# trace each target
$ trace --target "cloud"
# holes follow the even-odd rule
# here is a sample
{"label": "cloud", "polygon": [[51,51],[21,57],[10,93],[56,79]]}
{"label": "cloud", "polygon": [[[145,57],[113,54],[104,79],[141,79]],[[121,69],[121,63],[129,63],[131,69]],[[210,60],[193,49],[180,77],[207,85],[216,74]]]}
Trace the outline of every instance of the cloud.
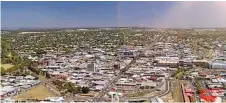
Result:
{"label": "cloud", "polygon": [[193,2],[189,1],[191,2],[177,2],[168,9],[167,13],[164,14],[160,17],[154,19],[153,24],[152,26],[159,27],[179,27],[183,28],[192,27],[226,27],[226,2],[212,2],[214,1],[208,2]]}

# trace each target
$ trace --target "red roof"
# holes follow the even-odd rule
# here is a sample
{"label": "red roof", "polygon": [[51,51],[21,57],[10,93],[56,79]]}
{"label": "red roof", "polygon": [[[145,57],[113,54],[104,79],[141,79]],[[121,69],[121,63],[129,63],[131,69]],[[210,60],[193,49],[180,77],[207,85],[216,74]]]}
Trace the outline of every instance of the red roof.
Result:
{"label": "red roof", "polygon": [[144,80],[140,79],[137,79],[136,82],[142,82]]}
{"label": "red roof", "polygon": [[201,94],[200,93],[200,98],[206,101],[207,102],[214,102],[216,98],[216,96],[209,95]]}
{"label": "red roof", "polygon": [[203,72],[199,72],[200,77],[201,76],[205,76],[209,74]]}
{"label": "red roof", "polygon": [[69,76],[63,75],[56,75],[56,78],[59,79],[65,79]]}
{"label": "red roof", "polygon": [[216,96],[212,96],[211,92],[221,92],[221,89],[217,89],[213,90],[214,89],[210,90],[205,90],[201,89],[200,92],[200,98],[206,101],[207,102],[214,102],[216,98]]}
{"label": "red roof", "polygon": [[153,77],[152,75],[151,80],[156,80],[158,78],[154,76]]}

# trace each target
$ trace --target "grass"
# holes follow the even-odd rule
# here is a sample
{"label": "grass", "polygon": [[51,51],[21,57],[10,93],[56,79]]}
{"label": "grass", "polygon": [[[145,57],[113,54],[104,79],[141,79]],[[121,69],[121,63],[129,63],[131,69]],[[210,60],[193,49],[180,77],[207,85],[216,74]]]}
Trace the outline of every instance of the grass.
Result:
{"label": "grass", "polygon": [[40,85],[37,86],[25,92],[23,92],[20,94],[14,97],[13,98],[13,99],[20,100],[33,99],[37,99],[42,100],[48,97],[53,97],[57,95],[55,95],[47,89],[47,88],[40,84]]}
{"label": "grass", "polygon": [[145,103],[150,103],[150,100],[146,100],[146,101],[143,102]]}
{"label": "grass", "polygon": [[143,96],[151,92],[150,90],[144,90],[146,91],[141,91],[130,94],[126,95],[129,97],[138,97]]}
{"label": "grass", "polygon": [[182,91],[181,87],[180,82],[181,81],[177,80],[174,86],[174,89],[172,93],[173,93],[173,96],[174,102],[184,102],[183,99],[182,95]]}
{"label": "grass", "polygon": [[176,78],[177,79],[181,78],[184,74],[184,71],[179,73],[175,76]]}
{"label": "grass", "polygon": [[2,67],[6,70],[14,66],[15,65],[9,64],[1,64],[1,68]]}
{"label": "grass", "polygon": [[40,80],[41,81],[47,80],[46,79],[44,76],[40,75],[38,75]]}

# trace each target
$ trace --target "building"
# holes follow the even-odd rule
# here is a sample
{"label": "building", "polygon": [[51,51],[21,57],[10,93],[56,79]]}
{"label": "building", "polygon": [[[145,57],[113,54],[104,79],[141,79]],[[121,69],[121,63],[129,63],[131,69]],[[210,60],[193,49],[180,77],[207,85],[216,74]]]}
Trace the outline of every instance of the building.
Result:
{"label": "building", "polygon": [[186,58],[184,59],[179,61],[179,65],[185,67],[192,67],[193,66],[192,59],[190,58]]}
{"label": "building", "polygon": [[138,56],[138,51],[136,50],[122,50],[124,51],[119,51],[119,54],[121,58],[134,58],[137,54]]}
{"label": "building", "polygon": [[122,82],[121,80],[117,82],[116,85],[116,86],[118,90],[127,91],[134,91],[137,85],[137,84],[131,81],[123,80]]}
{"label": "building", "polygon": [[90,63],[88,64],[87,65],[87,71],[96,72],[95,63]]}
{"label": "building", "polygon": [[155,88],[156,87],[156,83],[150,80],[146,81],[142,81],[141,86],[142,89],[148,89]]}
{"label": "building", "polygon": [[179,66],[179,58],[177,57],[156,57],[154,61],[154,64],[157,66],[171,67],[174,68]]}
{"label": "building", "polygon": [[45,98],[44,101],[55,102],[59,103],[63,103],[64,100],[63,97],[47,97],[49,98]]}
{"label": "building", "polygon": [[150,101],[152,102],[150,103],[164,103],[164,102],[161,98],[157,97],[156,97],[154,99],[153,97]]}
{"label": "building", "polygon": [[219,58],[214,59],[211,63],[210,61],[210,68],[213,69],[226,69],[226,58],[221,57]]}
{"label": "building", "polygon": [[193,60],[192,62],[194,65],[208,68],[209,66],[209,64],[207,60]]}
{"label": "building", "polygon": [[12,86],[4,86],[6,87],[1,87],[1,91],[0,92],[1,98],[4,98],[9,96],[13,96],[17,94],[18,91],[19,90]]}
{"label": "building", "polygon": [[210,63],[210,68],[213,69],[226,69],[226,62],[214,62]]}

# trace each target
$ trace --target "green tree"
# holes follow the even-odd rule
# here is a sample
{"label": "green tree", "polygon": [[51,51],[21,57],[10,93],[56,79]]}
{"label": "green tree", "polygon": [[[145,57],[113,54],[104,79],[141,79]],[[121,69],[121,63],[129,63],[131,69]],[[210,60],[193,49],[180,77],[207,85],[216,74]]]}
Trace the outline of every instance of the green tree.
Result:
{"label": "green tree", "polygon": [[75,84],[70,82],[68,82],[67,85],[67,91],[71,93],[78,93],[79,91]]}
{"label": "green tree", "polygon": [[1,68],[1,75],[5,75],[6,74],[6,70],[2,67]]}
{"label": "green tree", "polygon": [[88,93],[90,90],[88,87],[82,87],[82,93]]}
{"label": "green tree", "polygon": [[46,75],[47,78],[51,78],[50,74],[47,72]]}
{"label": "green tree", "polygon": [[54,80],[53,83],[54,84],[60,89],[61,89],[65,86],[62,85],[65,83],[59,80]]}

